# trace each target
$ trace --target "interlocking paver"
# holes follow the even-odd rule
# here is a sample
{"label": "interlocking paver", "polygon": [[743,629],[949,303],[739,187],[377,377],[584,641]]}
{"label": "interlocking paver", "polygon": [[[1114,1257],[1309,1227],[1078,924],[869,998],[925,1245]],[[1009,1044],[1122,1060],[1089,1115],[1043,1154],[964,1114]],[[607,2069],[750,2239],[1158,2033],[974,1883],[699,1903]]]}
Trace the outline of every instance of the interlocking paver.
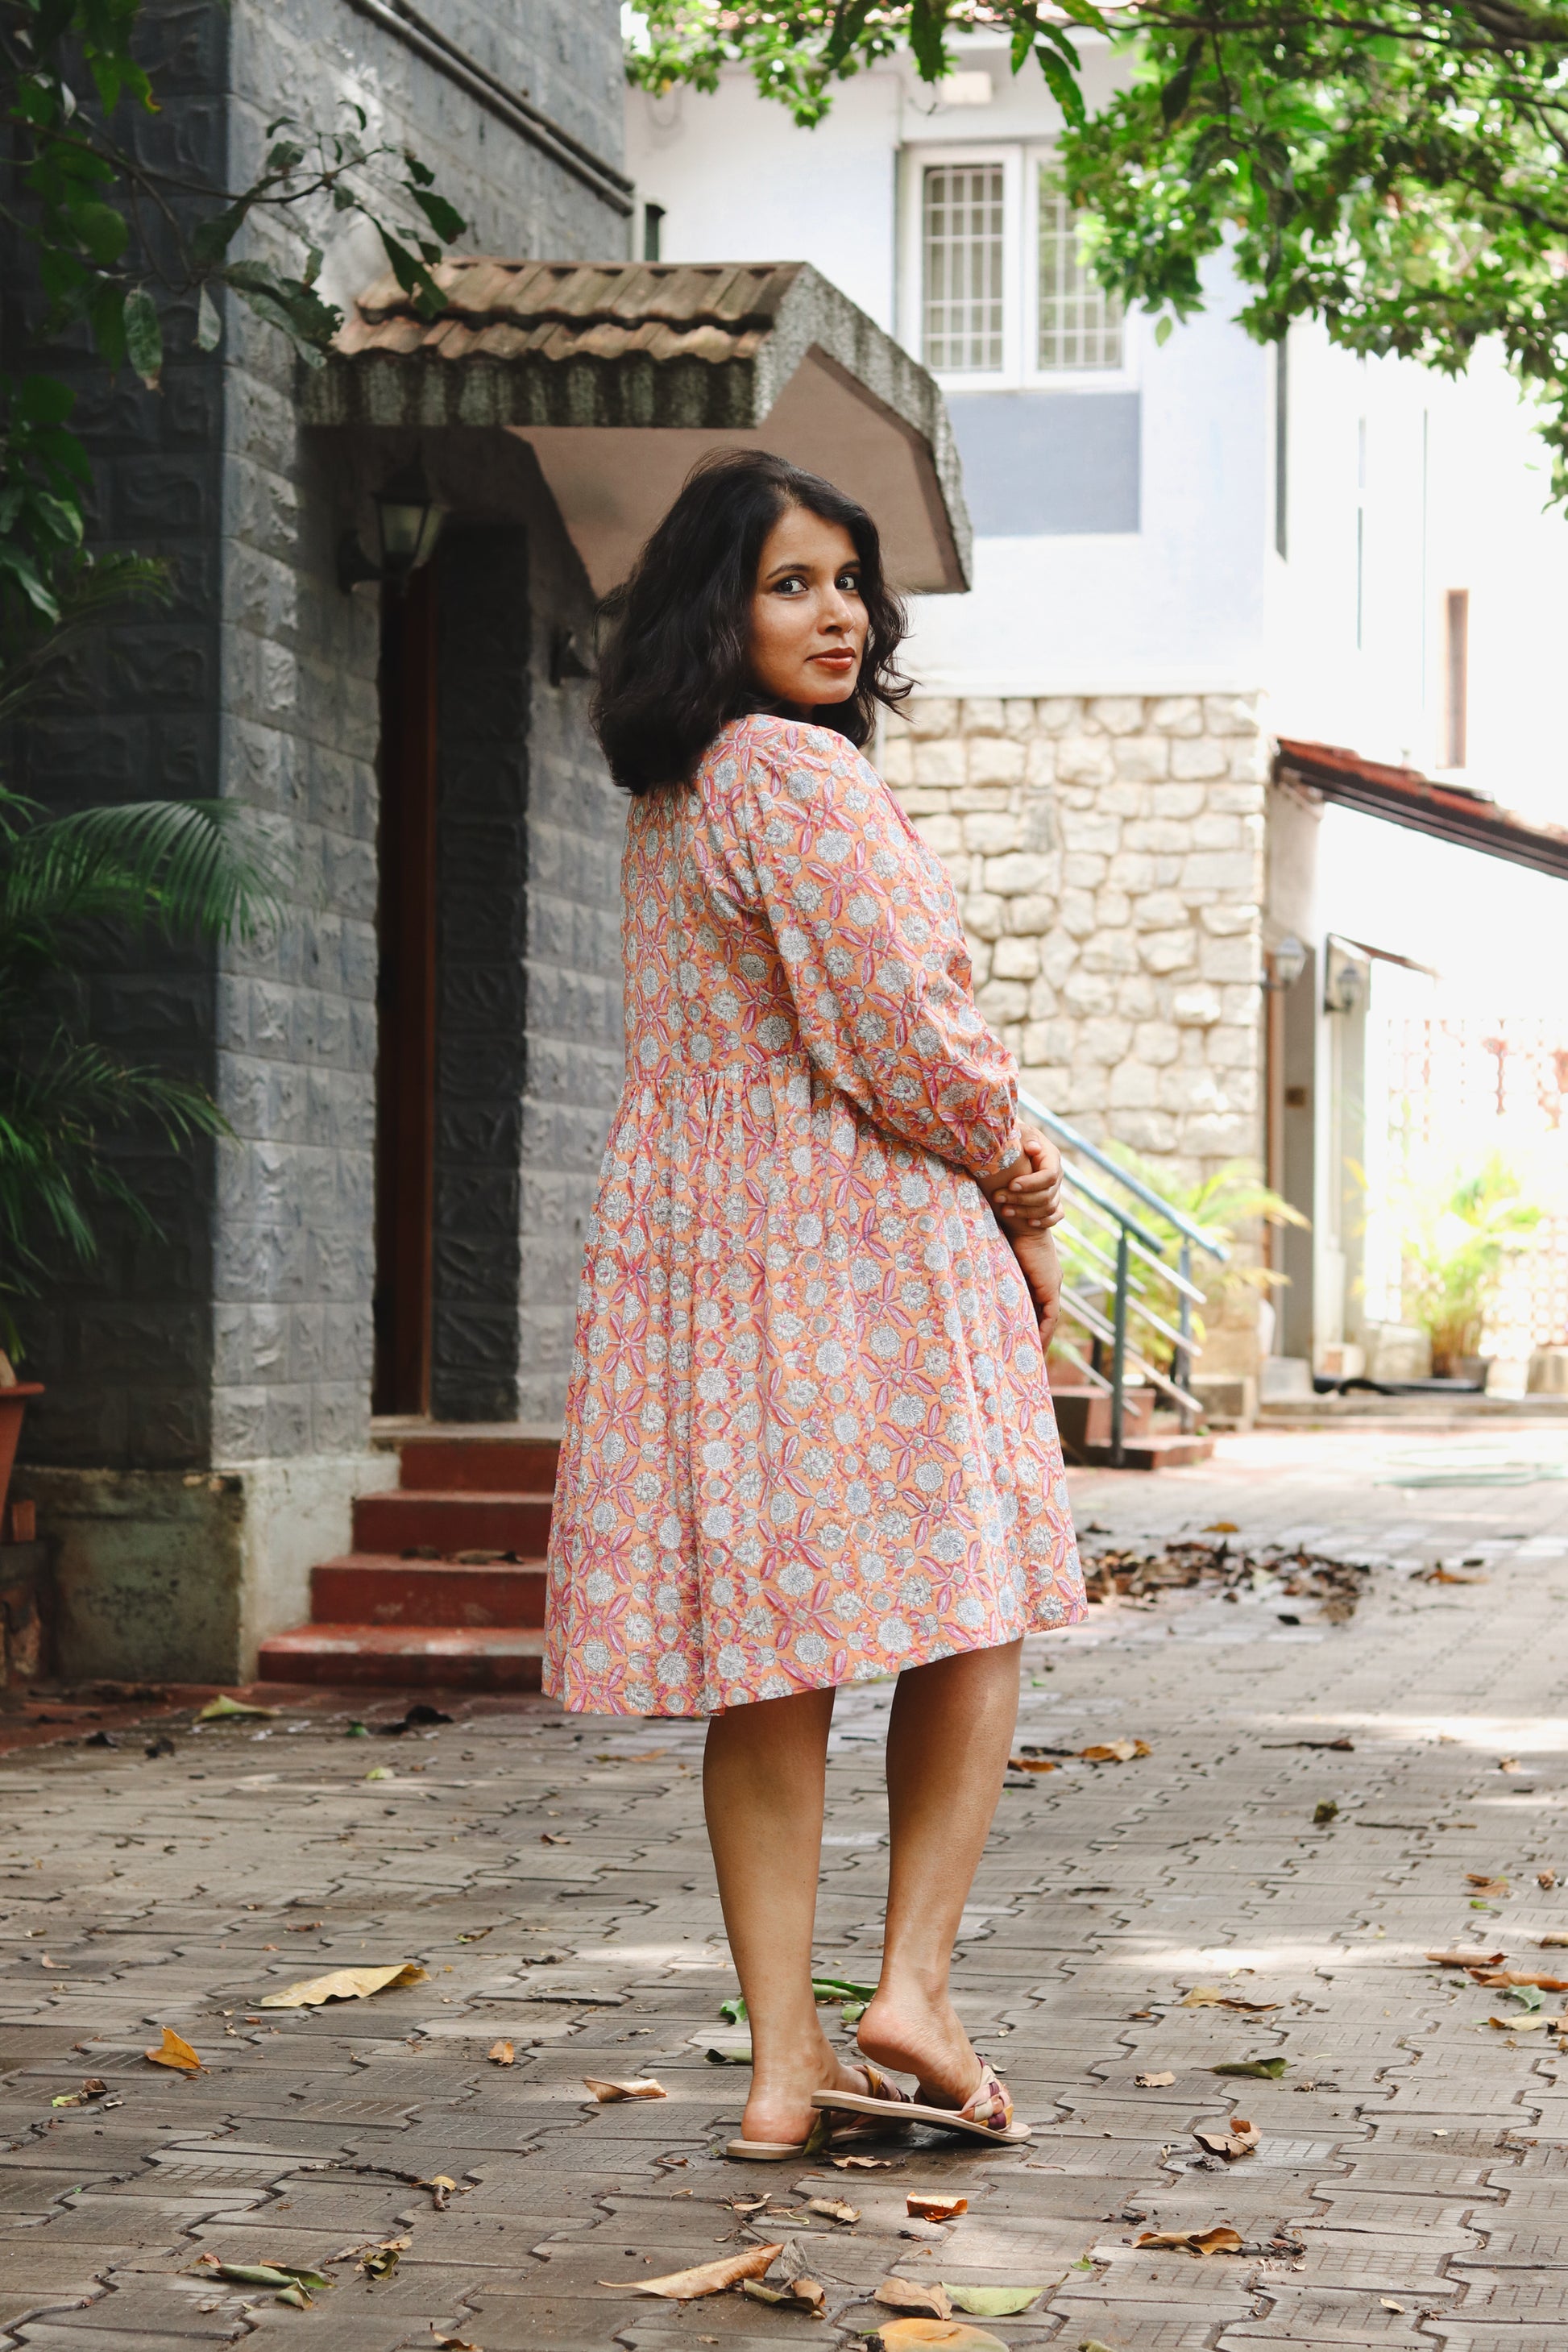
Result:
{"label": "interlocking paver", "polygon": [[[1117,1608],[1028,1651],[1019,1740],[1064,1748],[1135,1732],[1154,1753],[1128,1766],[1063,1765],[1005,1793],[954,1966],[959,2006],[1038,2131],[1016,2154],[909,2145],[888,2174],[747,2172],[718,2158],[746,2077],[704,2055],[731,1979],[700,1820],[700,1726],[572,1721],[534,1698],[452,1701],[453,1725],[394,1740],[348,1736],[352,1718],[400,1714],[395,1702],[268,1692],[280,1715],[255,1730],[174,1728],[175,1756],[149,1759],[129,1729],[114,1750],[34,1747],[0,1763],[0,2342],[41,2352],[146,2352],[307,2328],[333,2352],[396,2352],[446,2331],[500,2352],[780,2347],[809,2324],[731,2295],[679,2312],[614,2285],[744,2243],[732,2196],[847,2194],[864,2216],[852,2231],[780,2221],[828,2286],[827,2343],[873,2328],[884,2274],[1042,2286],[1029,2314],[991,2325],[1016,2350],[1098,2339],[1121,2352],[1237,2352],[1250,2345],[1541,2352],[1568,2338],[1568,2083],[1518,2004],[1423,1958],[1453,1943],[1555,1968],[1536,1939],[1568,1927],[1568,1728],[1560,1710],[1568,1652],[1568,1486],[1406,1490],[1383,1484],[1422,1449],[1407,1433],[1227,1440],[1213,1465],[1150,1480],[1090,1473],[1074,1480],[1079,1516],[1124,1537],[1189,1531],[1216,1518],[1384,1562],[1352,1622],[1282,1628],[1275,1592]],[[887,1830],[879,1753],[889,1688],[843,1693],[832,1748],[818,1949],[825,1967],[875,1975]],[[335,1966],[415,1958],[425,1983],[323,2011],[260,2011],[263,1992]],[[338,2282],[310,2317],[206,2275],[199,2254],[321,2263]],[[1140,2231],[1199,2229],[1225,2220],[1245,2251],[1204,2261],[1134,2245]],[[595,2108],[581,2077],[647,2070],[666,2084],[666,2101]],[[914,2187],[961,2188],[972,2210],[947,2228],[908,2222],[903,2197]],[[1193,2134],[1238,2114],[1261,2128],[1258,2153],[1226,2168]],[[186,2082],[141,2056],[167,2022],[195,2042],[206,2070]],[[391,2235],[412,2241],[394,2277],[371,2285],[349,2252]],[[1481,1554],[1485,1587],[1432,1587],[1425,1565]],[[1178,2005],[1198,1985],[1276,2006],[1258,2013]],[[1280,2080],[1215,2075],[1216,2063],[1279,2055]],[[52,2108],[91,2074],[122,2104]],[[447,2211],[417,2182],[441,2171],[460,2184]],[[1467,1873],[1507,1878],[1508,1895],[1477,1895]],[[486,2059],[498,2035],[514,2042],[512,2068]],[[1285,1746],[1346,1734],[1351,1751]]]}

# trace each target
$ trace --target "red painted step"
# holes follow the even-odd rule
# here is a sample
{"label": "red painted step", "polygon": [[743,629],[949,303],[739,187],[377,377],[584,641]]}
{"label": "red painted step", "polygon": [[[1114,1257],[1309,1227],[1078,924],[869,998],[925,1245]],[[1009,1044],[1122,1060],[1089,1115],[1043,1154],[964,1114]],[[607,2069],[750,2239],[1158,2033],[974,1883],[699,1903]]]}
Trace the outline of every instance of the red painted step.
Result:
{"label": "red painted step", "polygon": [[432,1547],[445,1559],[468,1549],[511,1550],[527,1559],[541,1559],[548,1550],[552,1503],[547,1494],[510,1491],[448,1491],[400,1488],[358,1496],[353,1503],[353,1528],[354,1551],[398,1555],[416,1548]]}
{"label": "red painted step", "polygon": [[542,1627],[544,1622],[546,1574],[543,1563],[474,1565],[417,1561],[375,1554],[350,1554],[316,1567],[311,1573],[311,1619],[316,1624],[481,1629]]}
{"label": "red painted step", "polygon": [[[1110,1444],[1112,1404],[1108,1391],[1087,1385],[1053,1387],[1052,1399],[1059,1438],[1069,1461],[1089,1458],[1091,1448]],[[1143,1437],[1152,1428],[1154,1392],[1145,1388],[1131,1388],[1124,1391],[1124,1438]]]}
{"label": "red painted step", "polygon": [[554,1488],[560,1442],[551,1439],[451,1435],[413,1437],[403,1444],[400,1457],[400,1483],[405,1490],[509,1493],[548,1496]]}
{"label": "red painted step", "polygon": [[[1205,1463],[1213,1456],[1215,1443],[1211,1436],[1173,1433],[1138,1435],[1125,1438],[1122,1469],[1151,1472]],[[1110,1467],[1110,1449],[1108,1444],[1087,1445],[1077,1458],[1083,1466]]]}
{"label": "red painted step", "polygon": [[459,1629],[426,1626],[392,1627],[315,1623],[269,1637],[259,1648],[259,1680],[339,1685],[440,1688],[454,1690],[532,1690],[541,1687],[543,1631],[531,1628]]}

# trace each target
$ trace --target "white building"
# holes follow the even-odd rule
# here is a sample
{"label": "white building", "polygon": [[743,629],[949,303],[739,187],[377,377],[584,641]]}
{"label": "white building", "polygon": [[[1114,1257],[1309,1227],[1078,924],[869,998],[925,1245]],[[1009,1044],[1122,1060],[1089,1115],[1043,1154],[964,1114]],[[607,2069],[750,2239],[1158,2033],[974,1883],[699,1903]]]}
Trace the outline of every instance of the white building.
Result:
{"label": "white building", "polygon": [[[1308,325],[1275,352],[1232,323],[1239,295],[1223,260],[1207,270],[1208,309],[1160,342],[1152,319],[1124,315],[1092,282],[1050,172],[1060,115],[1033,65],[1015,79],[1002,38],[977,37],[938,96],[894,60],[844,84],[824,125],[805,132],[737,69],[711,94],[631,95],[627,139],[650,259],[809,259],[934,371],[949,400],[976,539],[973,592],[920,602],[910,662],[921,691],[883,744],[884,771],[958,879],[987,1013],[1010,1037],[1030,1086],[1063,1115],[1187,1177],[1250,1157],[1313,1219],[1313,1235],[1288,1239],[1278,1349],[1321,1363],[1365,1331],[1358,1169],[1379,1109],[1363,1110],[1367,1026],[1383,955],[1440,970],[1446,1002],[1479,1010],[1551,999],[1546,975],[1566,860],[1525,828],[1485,843],[1553,876],[1420,835],[1436,806],[1405,784],[1352,780],[1355,800],[1390,809],[1401,829],[1279,776],[1278,739],[1342,747],[1547,820],[1568,815],[1556,713],[1558,649],[1568,638],[1568,526],[1543,511],[1546,463],[1510,377],[1486,359],[1456,383],[1399,362],[1360,362]],[[1250,1370],[1257,1343],[1240,1326],[1210,1344],[1207,1370]],[[1292,988],[1265,991],[1272,948],[1293,933],[1310,952]],[[1089,88],[1112,67],[1088,43]]]}

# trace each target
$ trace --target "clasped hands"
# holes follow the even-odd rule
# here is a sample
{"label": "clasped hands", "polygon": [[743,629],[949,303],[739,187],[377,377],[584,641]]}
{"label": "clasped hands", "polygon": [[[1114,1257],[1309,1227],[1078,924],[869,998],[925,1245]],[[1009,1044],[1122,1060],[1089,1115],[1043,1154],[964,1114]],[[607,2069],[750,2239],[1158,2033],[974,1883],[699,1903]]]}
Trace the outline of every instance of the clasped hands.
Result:
{"label": "clasped hands", "polygon": [[1061,1277],[1056,1245],[1050,1229],[1064,1217],[1062,1162],[1057,1148],[1036,1128],[1020,1128],[1021,1151],[995,1176],[982,1181],[982,1187],[1014,1250],[1035,1306],[1043,1340],[1048,1346],[1058,1319]]}

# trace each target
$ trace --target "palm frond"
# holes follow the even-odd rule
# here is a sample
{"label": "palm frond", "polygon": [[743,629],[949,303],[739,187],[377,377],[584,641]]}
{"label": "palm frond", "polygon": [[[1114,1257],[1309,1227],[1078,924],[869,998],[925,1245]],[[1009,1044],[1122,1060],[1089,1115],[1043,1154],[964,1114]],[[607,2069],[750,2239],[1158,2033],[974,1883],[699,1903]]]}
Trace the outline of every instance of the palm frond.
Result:
{"label": "palm frond", "polygon": [[257,830],[253,813],[237,803],[164,801],[102,806],[41,822],[14,835],[0,860],[0,956],[8,928],[26,937],[68,923],[107,919],[135,925],[155,920],[166,933],[247,940],[280,914],[287,873],[279,852]]}

